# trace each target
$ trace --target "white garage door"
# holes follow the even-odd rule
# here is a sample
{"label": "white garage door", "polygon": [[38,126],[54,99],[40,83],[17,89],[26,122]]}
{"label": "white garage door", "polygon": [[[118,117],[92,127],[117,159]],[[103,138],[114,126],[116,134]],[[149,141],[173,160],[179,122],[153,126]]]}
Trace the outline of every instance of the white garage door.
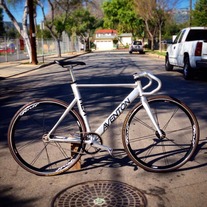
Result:
{"label": "white garage door", "polygon": [[104,41],[98,40],[100,41],[96,41],[96,50],[109,50],[113,49],[113,42],[109,40],[109,41],[102,40]]}

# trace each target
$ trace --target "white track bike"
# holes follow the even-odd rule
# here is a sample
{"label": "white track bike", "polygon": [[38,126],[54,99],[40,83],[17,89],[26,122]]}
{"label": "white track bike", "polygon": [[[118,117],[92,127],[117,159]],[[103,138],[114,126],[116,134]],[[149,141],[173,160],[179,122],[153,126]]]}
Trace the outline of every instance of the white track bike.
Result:
{"label": "white track bike", "polygon": [[[168,96],[160,95],[148,96],[156,93],[161,88],[161,82],[158,78],[151,74],[146,72],[139,74],[134,74],[134,83],[130,84],[78,84],[73,72],[73,68],[78,65],[85,65],[85,62],[65,61],[54,61],[59,65],[69,70],[72,80],[71,85],[74,96],[73,100],[69,105],[62,101],[55,99],[43,99],[31,102],[23,106],[14,116],[10,124],[8,132],[8,142],[11,153],[19,165],[29,172],[39,175],[54,175],[59,174],[73,167],[79,160],[83,153],[95,153],[101,150],[107,150],[111,155],[113,151],[110,147],[103,145],[101,136],[120,115],[137,97],[141,100],[127,113],[122,129],[122,139],[124,148],[127,154],[135,164],[148,171],[157,172],[163,172],[175,170],[187,162],[191,157],[195,151],[199,140],[199,126],[195,116],[188,106],[176,99]],[[81,87],[105,87],[118,88],[123,87],[132,89],[128,95],[95,131],[91,131],[89,123],[79,90]],[[145,90],[155,82],[157,84],[156,88],[149,92]],[[143,87],[141,83],[141,78],[146,78],[150,81]]]}

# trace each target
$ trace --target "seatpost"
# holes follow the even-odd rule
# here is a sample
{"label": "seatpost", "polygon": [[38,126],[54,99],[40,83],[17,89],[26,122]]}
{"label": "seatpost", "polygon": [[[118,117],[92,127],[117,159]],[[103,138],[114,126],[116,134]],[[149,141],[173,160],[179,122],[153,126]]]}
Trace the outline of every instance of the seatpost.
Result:
{"label": "seatpost", "polygon": [[73,66],[71,64],[68,68],[69,71],[72,79],[72,82],[75,82],[76,81],[73,71]]}

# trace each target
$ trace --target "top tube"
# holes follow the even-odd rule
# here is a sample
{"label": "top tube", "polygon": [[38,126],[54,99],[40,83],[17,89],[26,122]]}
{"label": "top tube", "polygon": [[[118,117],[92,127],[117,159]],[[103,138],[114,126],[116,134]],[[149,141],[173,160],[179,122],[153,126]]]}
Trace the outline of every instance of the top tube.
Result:
{"label": "top tube", "polygon": [[[143,72],[139,74],[136,73],[133,75],[135,82],[134,84],[77,84],[78,87],[119,87],[134,88],[138,85],[140,85],[141,89],[141,94],[139,95],[147,95],[145,96],[151,95],[155,93],[161,89],[162,84],[159,78],[148,72]],[[58,64],[64,68],[68,68],[69,69],[72,80],[74,83],[76,80],[76,79],[73,72],[73,67],[77,66],[78,65],[86,65],[86,63],[81,61],[61,61],[55,60],[57,61],[53,61]],[[153,80],[158,83],[157,87],[153,90],[149,92],[144,92],[144,90],[145,90],[151,86],[153,82]],[[147,78],[149,81],[143,88],[141,84],[137,83],[142,81],[139,80],[142,78]]]}

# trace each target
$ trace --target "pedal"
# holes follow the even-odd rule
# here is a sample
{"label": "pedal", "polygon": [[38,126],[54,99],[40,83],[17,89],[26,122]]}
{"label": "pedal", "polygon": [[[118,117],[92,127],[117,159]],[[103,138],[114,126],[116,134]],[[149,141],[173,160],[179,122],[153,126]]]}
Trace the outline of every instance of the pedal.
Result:
{"label": "pedal", "polygon": [[98,148],[103,150],[108,151],[108,152],[113,158],[113,149],[104,145],[97,143],[99,142],[93,141],[91,144],[92,147]]}

